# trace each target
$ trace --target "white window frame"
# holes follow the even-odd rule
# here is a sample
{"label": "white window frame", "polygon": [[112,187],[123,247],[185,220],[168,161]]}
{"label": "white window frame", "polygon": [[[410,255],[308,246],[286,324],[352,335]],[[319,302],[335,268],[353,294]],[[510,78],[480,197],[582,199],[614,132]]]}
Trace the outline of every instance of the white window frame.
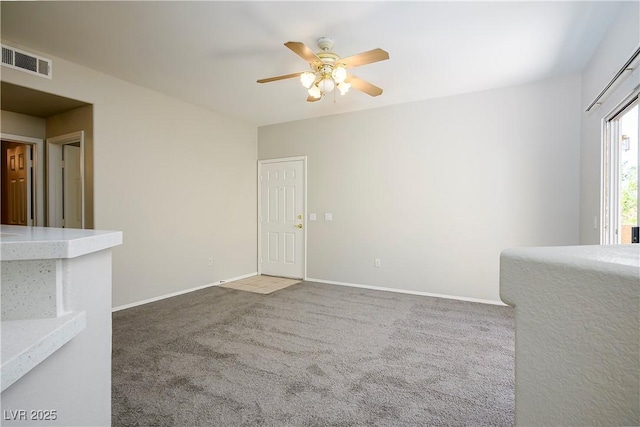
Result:
{"label": "white window frame", "polygon": [[619,224],[620,216],[619,208],[620,204],[619,195],[619,153],[620,149],[619,118],[640,103],[639,90],[635,89],[632,93],[614,108],[602,119],[602,150],[601,157],[602,161],[601,186],[601,227],[600,244],[620,244]]}

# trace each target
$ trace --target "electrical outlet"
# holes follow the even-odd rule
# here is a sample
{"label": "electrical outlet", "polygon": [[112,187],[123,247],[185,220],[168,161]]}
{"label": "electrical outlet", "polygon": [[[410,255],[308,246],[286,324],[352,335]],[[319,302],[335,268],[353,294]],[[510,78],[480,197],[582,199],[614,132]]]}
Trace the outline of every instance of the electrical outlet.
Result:
{"label": "electrical outlet", "polygon": [[211,258],[208,258],[208,266],[213,266],[213,257],[209,257]]}
{"label": "electrical outlet", "polygon": [[381,266],[381,260],[377,258],[374,261],[374,265],[376,268],[380,268]]}

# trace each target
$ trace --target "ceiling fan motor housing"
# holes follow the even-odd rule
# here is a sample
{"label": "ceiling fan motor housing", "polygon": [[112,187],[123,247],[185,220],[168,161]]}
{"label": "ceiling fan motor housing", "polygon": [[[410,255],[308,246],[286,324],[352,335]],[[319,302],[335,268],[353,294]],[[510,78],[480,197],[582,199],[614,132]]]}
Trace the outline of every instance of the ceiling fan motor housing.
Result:
{"label": "ceiling fan motor housing", "polygon": [[329,37],[321,37],[317,39],[317,44],[321,51],[330,51],[333,47],[333,39]]}

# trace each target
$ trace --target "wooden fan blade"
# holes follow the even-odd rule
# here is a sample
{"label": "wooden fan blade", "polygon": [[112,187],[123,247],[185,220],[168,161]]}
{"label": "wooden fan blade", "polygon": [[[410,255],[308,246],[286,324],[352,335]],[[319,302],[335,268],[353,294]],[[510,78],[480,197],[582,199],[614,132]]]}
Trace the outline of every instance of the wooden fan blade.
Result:
{"label": "wooden fan blade", "polygon": [[309,48],[305,44],[301,42],[294,42],[290,41],[284,44],[284,45],[305,60],[310,63],[321,62],[320,58]]}
{"label": "wooden fan blade", "polygon": [[349,75],[345,82],[350,83],[352,88],[356,89],[365,93],[371,96],[378,96],[383,93],[382,89],[370,83],[356,77],[352,75]]}
{"label": "wooden fan blade", "polygon": [[356,67],[367,64],[381,61],[389,59],[389,53],[381,49],[377,48],[369,51],[354,55],[344,58],[339,59],[337,62],[343,65],[348,68],[351,67]]}
{"label": "wooden fan blade", "polygon": [[308,96],[307,101],[308,102],[315,102],[320,100],[321,98],[322,97],[318,98],[315,98],[311,96]]}
{"label": "wooden fan blade", "polygon": [[296,73],[295,73],[284,75],[273,77],[262,79],[257,80],[257,83],[265,83],[270,82],[287,79],[298,77],[304,72],[298,72]]}

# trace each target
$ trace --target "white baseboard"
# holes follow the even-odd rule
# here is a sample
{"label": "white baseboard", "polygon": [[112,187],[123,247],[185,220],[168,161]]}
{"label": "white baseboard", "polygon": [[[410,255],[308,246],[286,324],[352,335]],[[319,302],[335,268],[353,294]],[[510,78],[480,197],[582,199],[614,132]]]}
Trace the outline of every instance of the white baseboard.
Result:
{"label": "white baseboard", "polygon": [[500,301],[479,299],[473,298],[431,293],[419,291],[406,290],[402,289],[381,287],[377,286],[357,284],[310,278],[306,278],[305,280],[311,282],[315,282],[335,285],[377,290],[408,294],[415,295],[450,299],[494,305],[506,306],[508,305]]}
{"label": "white baseboard", "polygon": [[172,297],[211,287],[218,286],[222,284],[239,280],[258,275],[255,271],[254,273],[238,276],[233,278],[212,283],[176,292],[159,296],[128,304],[127,304],[112,308],[112,312],[114,312],[138,306]]}

